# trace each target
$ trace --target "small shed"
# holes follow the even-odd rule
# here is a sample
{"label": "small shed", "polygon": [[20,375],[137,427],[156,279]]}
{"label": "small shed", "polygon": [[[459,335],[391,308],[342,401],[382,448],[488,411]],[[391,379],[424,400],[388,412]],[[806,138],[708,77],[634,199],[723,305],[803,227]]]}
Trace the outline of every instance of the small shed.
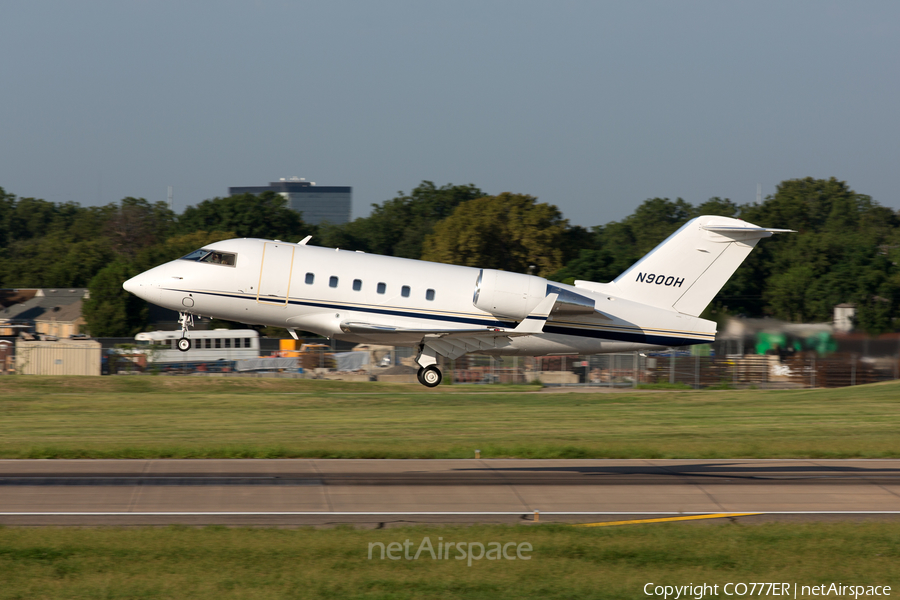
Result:
{"label": "small shed", "polygon": [[55,341],[30,341],[19,339],[16,343],[16,371],[21,374],[46,375],[101,375],[101,344],[95,340],[75,339],[66,339]]}

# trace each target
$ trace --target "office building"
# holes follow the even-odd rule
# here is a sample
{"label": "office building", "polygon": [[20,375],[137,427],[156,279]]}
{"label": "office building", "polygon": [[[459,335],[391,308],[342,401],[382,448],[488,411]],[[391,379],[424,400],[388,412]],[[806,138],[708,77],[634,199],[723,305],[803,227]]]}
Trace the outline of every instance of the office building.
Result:
{"label": "office building", "polygon": [[303,221],[310,224],[318,225],[326,222],[337,225],[344,224],[351,220],[351,200],[352,188],[348,186],[319,186],[302,178],[292,177],[273,182],[266,186],[240,187],[229,187],[229,195],[235,195],[248,193],[257,195],[267,191],[278,193],[287,199],[287,206],[291,209],[302,213]]}

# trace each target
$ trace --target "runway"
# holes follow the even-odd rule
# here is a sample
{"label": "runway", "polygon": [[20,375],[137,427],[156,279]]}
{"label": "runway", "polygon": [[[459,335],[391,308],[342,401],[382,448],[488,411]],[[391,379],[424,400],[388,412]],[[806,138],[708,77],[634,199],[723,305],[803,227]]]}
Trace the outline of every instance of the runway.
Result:
{"label": "runway", "polygon": [[304,525],[351,523],[374,526],[416,522],[508,522],[533,521],[538,510],[541,521],[588,522],[669,514],[738,513],[767,513],[742,519],[781,518],[862,518],[862,513],[900,520],[900,460],[330,460],[324,459],[210,460],[0,460],[0,525],[161,525],[165,524]]}

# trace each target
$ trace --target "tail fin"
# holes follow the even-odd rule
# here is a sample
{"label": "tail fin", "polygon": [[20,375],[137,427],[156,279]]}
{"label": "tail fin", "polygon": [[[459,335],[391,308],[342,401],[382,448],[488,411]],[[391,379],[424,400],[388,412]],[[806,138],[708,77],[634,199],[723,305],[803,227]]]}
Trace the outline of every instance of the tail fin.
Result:
{"label": "tail fin", "polygon": [[692,316],[699,316],[744,260],[759,240],[780,232],[789,232],[790,230],[762,228],[737,219],[717,216],[700,216],[688,222],[612,282],[625,298],[646,304],[675,311]]}

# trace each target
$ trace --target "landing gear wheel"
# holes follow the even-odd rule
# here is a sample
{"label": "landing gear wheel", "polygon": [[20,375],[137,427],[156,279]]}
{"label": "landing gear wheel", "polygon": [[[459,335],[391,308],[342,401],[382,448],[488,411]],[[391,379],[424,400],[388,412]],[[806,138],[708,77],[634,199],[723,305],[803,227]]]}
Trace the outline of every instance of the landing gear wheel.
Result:
{"label": "landing gear wheel", "polygon": [[427,387],[435,387],[441,383],[442,379],[441,371],[436,366],[432,365],[425,368],[420,368],[417,375],[419,382]]}
{"label": "landing gear wheel", "polygon": [[191,345],[190,339],[186,338],[182,338],[177,341],[177,349],[183,352],[187,352],[190,349]]}

